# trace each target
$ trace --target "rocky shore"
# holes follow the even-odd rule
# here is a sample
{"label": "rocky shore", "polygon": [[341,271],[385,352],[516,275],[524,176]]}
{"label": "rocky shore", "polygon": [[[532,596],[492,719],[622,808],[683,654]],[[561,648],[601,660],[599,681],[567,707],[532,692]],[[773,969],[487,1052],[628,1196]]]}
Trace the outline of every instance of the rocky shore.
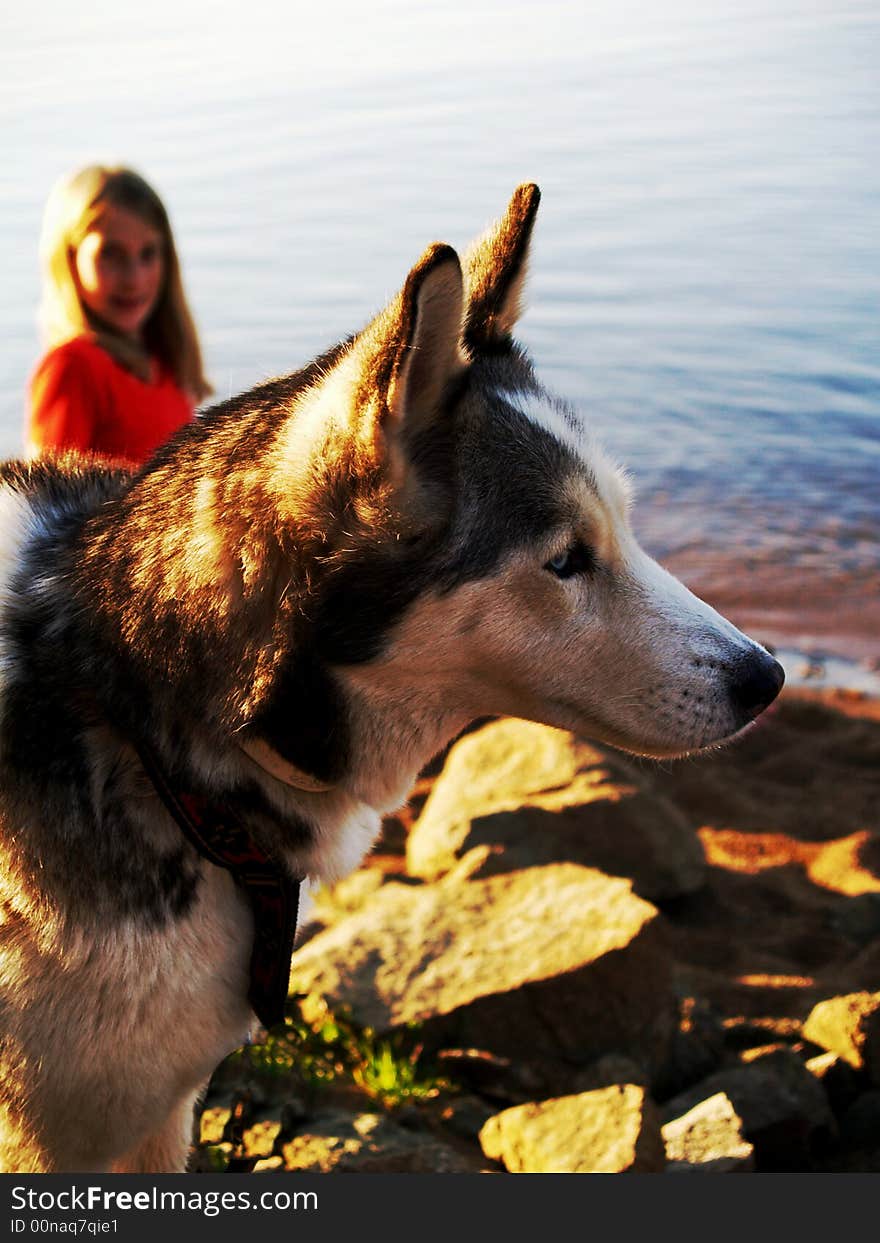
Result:
{"label": "rocky shore", "polygon": [[300,1081],[242,1076],[240,1060],[220,1067],[204,1103],[192,1168],[358,1172],[827,1172],[880,1170],[880,702],[851,693],[787,691],[765,720],[732,746],[711,755],[662,765],[632,759],[547,728],[511,720],[490,721],[462,736],[422,779],[404,813],[386,820],[382,840],[360,870],[320,898],[293,960],[292,988],[380,1037],[410,1041],[446,1087],[393,1108],[339,1083],[304,1093]]}

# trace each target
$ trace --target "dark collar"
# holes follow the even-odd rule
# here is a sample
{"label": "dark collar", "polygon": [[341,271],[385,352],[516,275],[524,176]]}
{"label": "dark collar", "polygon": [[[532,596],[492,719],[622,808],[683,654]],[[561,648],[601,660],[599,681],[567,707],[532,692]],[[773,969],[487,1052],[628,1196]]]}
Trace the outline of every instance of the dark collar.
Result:
{"label": "dark collar", "polygon": [[254,941],[250,964],[249,1002],[261,1023],[268,1029],[282,1022],[289,985],[290,966],[297,919],[301,879],[294,879],[256,843],[233,807],[228,804],[216,804],[202,797],[181,791],[174,786],[151,747],[139,741],[136,747],[143,766],[164,805],[196,850],[211,863],[228,870],[247,896],[253,914]]}

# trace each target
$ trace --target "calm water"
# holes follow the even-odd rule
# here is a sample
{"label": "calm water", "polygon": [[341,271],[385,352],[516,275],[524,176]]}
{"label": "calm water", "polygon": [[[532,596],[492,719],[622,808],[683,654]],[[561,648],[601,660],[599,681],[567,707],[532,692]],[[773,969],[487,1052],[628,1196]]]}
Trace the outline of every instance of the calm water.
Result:
{"label": "calm water", "polygon": [[[767,642],[875,664],[880,656],[880,12],[875,1],[665,3],[646,15],[635,4],[546,2],[332,4],[298,19],[296,4],[156,4],[119,14],[49,2],[6,17],[0,57],[0,111],[6,156],[0,168],[0,250],[2,254],[0,454],[19,452],[25,379],[38,354],[36,248],[42,202],[58,172],[93,159],[124,160],[143,170],[169,203],[212,376],[221,398],[296,366],[362,323],[393,293],[427,242],[438,238],[463,247],[502,207],[519,180],[536,180],[543,190],[527,312],[519,332],[549,384],[587,410],[611,451],[630,466],[640,495],[635,521],[642,541],[699,592]],[[852,682],[858,671],[831,663],[829,677]]]}

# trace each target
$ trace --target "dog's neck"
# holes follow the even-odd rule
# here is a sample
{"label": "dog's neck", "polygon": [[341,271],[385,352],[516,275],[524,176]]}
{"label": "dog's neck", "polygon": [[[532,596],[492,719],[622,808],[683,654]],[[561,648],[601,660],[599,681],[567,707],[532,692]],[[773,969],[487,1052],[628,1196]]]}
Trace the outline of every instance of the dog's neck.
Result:
{"label": "dog's neck", "polygon": [[405,802],[419,773],[474,717],[458,700],[453,690],[442,686],[427,688],[416,679],[409,686],[383,676],[387,671],[370,665],[345,670],[341,676],[353,737],[351,768],[345,779],[346,787],[357,797],[383,813],[396,810]]}

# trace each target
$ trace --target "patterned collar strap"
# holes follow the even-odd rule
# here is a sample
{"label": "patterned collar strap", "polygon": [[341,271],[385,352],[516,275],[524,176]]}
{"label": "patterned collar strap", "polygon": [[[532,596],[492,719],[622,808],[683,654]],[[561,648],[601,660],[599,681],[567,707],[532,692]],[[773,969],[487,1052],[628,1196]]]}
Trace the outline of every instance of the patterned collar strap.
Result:
{"label": "patterned collar strap", "polygon": [[255,842],[238,815],[230,805],[215,805],[204,798],[181,792],[174,788],[152,749],[139,742],[136,747],[144,768],[161,800],[186,837],[201,855],[213,864],[228,870],[247,897],[253,914],[254,940],[250,964],[249,1002],[261,1023],[268,1029],[283,1023],[302,879],[292,880],[276,862]]}
{"label": "patterned collar strap", "polygon": [[266,742],[260,739],[251,739],[240,743],[240,749],[255,763],[267,773],[283,783],[293,788],[314,793],[326,792],[334,788],[332,783],[324,782],[287,760]]}

